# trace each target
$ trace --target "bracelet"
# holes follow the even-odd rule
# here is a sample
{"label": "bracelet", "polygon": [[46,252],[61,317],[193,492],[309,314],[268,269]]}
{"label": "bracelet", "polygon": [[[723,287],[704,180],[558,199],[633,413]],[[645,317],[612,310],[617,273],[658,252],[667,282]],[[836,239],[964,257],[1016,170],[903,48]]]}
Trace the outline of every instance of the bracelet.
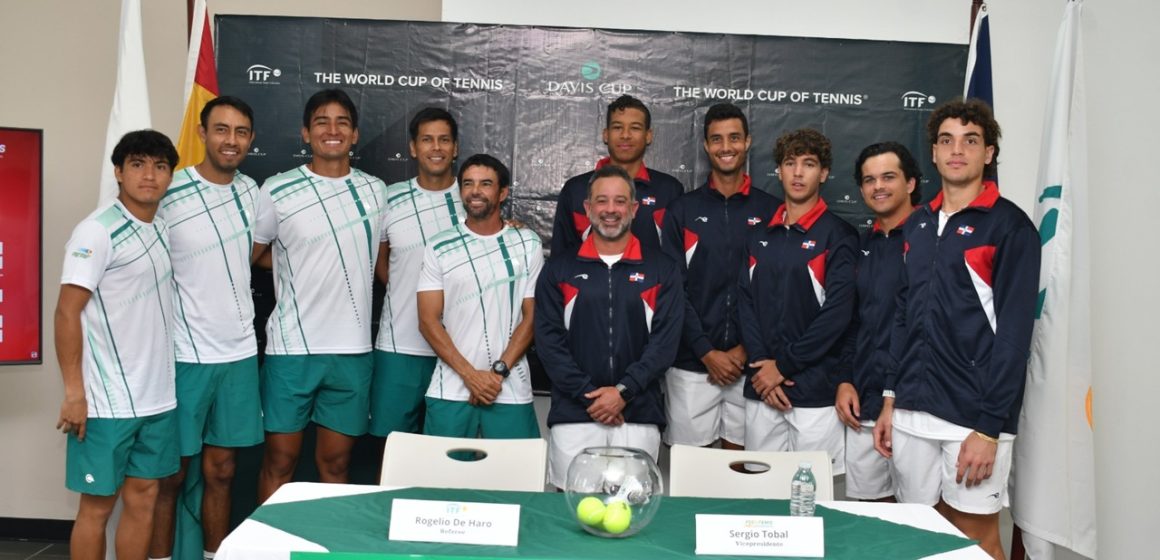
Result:
{"label": "bracelet", "polygon": [[999,439],[980,432],[976,430],[974,433],[976,436],[985,441],[990,443],[997,444],[999,443]]}

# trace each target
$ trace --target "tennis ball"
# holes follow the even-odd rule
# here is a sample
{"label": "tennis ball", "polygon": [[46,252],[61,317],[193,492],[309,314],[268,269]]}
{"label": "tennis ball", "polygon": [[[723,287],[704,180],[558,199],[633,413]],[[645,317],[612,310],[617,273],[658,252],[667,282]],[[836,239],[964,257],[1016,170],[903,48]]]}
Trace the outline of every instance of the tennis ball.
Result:
{"label": "tennis ball", "polygon": [[599,498],[590,496],[581,500],[578,504],[576,510],[577,518],[586,525],[595,527],[600,525],[604,518],[606,510],[605,506]]}
{"label": "tennis ball", "polygon": [[622,533],[629,528],[631,522],[632,514],[631,508],[626,502],[620,501],[616,501],[607,505],[604,513],[602,525],[605,531],[612,534],[618,534]]}

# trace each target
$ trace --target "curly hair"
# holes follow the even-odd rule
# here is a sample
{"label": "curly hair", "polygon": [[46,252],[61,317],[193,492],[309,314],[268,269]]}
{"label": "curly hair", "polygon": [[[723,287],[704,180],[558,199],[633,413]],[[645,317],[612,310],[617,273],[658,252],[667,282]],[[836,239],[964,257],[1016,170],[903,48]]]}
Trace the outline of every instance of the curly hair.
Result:
{"label": "curly hair", "polygon": [[940,125],[948,119],[957,119],[964,124],[974,124],[983,129],[984,147],[994,147],[992,161],[984,167],[984,177],[995,177],[997,172],[998,158],[1000,151],[999,141],[1002,135],[1000,126],[994,117],[992,109],[986,102],[975,98],[964,100],[960,98],[951,101],[935,109],[928,120],[927,127],[928,140],[932,146],[937,143]]}
{"label": "curly hair", "polygon": [[803,128],[786,133],[777,139],[774,150],[775,163],[779,164],[789,157],[794,157],[804,155],[813,155],[818,158],[822,168],[830,169],[832,165],[832,151],[831,142],[823,134],[816,130],[808,128]]}

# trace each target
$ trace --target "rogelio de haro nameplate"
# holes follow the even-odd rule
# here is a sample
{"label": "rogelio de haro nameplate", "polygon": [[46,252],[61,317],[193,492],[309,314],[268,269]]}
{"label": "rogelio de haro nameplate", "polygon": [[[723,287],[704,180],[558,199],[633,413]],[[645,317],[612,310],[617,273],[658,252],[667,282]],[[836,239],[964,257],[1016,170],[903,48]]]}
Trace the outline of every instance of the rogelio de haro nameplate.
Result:
{"label": "rogelio de haro nameplate", "polygon": [[823,519],[818,517],[760,516],[697,514],[696,519],[696,554],[771,556],[824,557],[824,536]]}
{"label": "rogelio de haro nameplate", "polygon": [[485,545],[518,546],[520,505],[404,499],[393,499],[388,540]]}

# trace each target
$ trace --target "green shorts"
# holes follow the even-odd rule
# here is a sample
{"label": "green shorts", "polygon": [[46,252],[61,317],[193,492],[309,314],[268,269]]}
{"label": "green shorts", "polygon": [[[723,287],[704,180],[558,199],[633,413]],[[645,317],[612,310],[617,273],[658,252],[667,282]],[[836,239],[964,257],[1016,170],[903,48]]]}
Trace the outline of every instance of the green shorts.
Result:
{"label": "green shorts", "polygon": [[481,437],[491,439],[509,439],[540,438],[540,431],[533,404],[494,404],[486,406],[475,406],[463,401],[455,401],[426,397],[425,434],[438,436],[468,438]]}
{"label": "green shorts", "polygon": [[263,364],[260,377],[262,407],[266,432],[291,433],[302,431],[310,420],[328,429],[350,436],[359,436],[365,434],[368,424],[369,390],[372,373],[372,359],[370,352],[361,354],[273,355],[267,355]]}
{"label": "green shorts", "polygon": [[435,357],[418,356],[375,350],[374,355],[374,374],[371,390],[370,410],[371,414],[370,434],[384,438],[394,431],[419,433],[423,416],[424,396],[428,389],[437,360]]}
{"label": "green shorts", "polygon": [[258,365],[256,356],[234,362],[212,364],[176,363],[177,419],[180,455],[184,457],[195,455],[201,451],[203,443],[219,447],[248,447],[262,442],[263,437],[261,408],[259,397]]}
{"label": "green shorts", "polygon": [[150,479],[165,478],[178,472],[180,464],[176,434],[177,430],[176,412],[172,410],[150,416],[137,418],[88,418],[86,422],[86,436],[83,442],[78,440],[75,434],[68,434],[66,461],[66,488],[80,493],[101,496],[115,495],[127,477]]}

